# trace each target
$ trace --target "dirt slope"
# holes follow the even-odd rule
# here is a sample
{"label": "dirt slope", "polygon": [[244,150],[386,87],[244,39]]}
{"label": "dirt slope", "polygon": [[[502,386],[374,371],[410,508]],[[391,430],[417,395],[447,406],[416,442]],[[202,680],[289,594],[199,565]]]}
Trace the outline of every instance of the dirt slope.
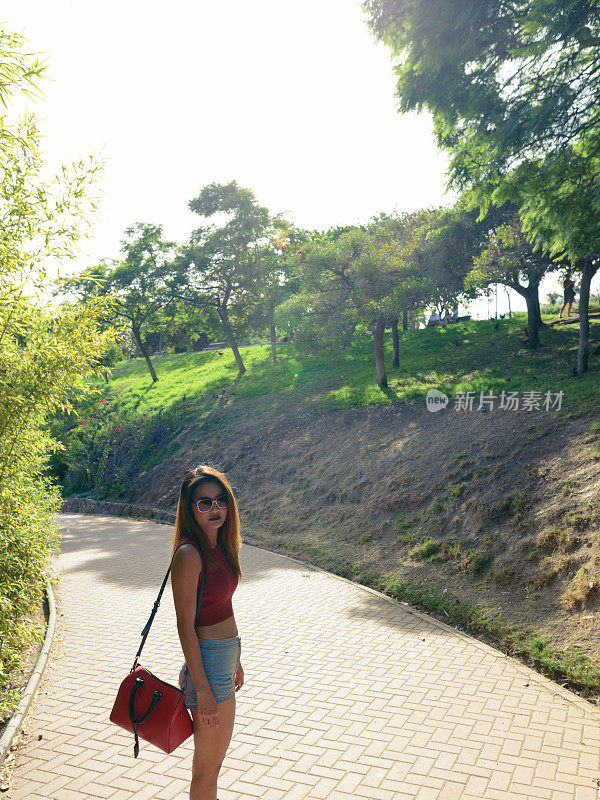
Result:
{"label": "dirt slope", "polygon": [[[479,602],[498,611],[505,620],[533,628],[561,647],[577,646],[600,663],[600,548],[598,543],[600,478],[600,451],[593,417],[570,417],[560,412],[488,411],[426,411],[424,404],[363,408],[325,413],[291,405],[284,411],[263,410],[259,400],[246,405],[226,407],[199,433],[191,428],[178,437],[178,454],[139,478],[135,499],[144,504],[175,508],[182,475],[190,466],[207,462],[227,471],[238,493],[245,541],[283,552],[359,580],[369,568],[383,575],[396,575],[454,593],[466,602]],[[185,444],[200,435],[196,447]]]}

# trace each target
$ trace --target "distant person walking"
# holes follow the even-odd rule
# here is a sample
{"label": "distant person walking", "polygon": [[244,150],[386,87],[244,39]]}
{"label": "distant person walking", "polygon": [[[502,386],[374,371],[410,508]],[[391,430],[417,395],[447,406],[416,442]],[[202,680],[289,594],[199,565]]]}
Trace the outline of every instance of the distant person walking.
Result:
{"label": "distant person walking", "polygon": [[574,282],[571,278],[570,273],[567,273],[563,282],[564,292],[564,302],[558,318],[562,318],[563,312],[568,303],[568,309],[567,316],[569,317],[571,313],[571,308],[575,298],[575,286]]}
{"label": "distant person walking", "polygon": [[[179,683],[184,692],[184,701],[192,716],[194,743],[190,800],[217,800],[217,780],[221,765],[230,743],[234,726],[236,702],[235,694],[244,684],[244,673],[240,662],[241,643],[232,607],[232,596],[241,577],[239,554],[241,543],[239,515],[232,489],[225,475],[208,466],[198,466],[186,474],[181,487],[175,524],[171,578],[179,638],[185,659],[180,672]],[[204,570],[205,582],[199,614],[196,607]]]}

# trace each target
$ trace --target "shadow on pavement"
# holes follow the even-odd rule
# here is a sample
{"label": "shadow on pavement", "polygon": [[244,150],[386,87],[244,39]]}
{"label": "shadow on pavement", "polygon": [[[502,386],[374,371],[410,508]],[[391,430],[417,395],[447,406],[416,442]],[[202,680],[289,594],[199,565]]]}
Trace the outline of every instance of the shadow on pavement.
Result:
{"label": "shadow on pavement", "polygon": [[[92,571],[108,583],[134,589],[158,588],[169,565],[171,549],[172,525],[115,517],[78,514],[61,514],[57,516],[61,534],[61,551],[64,556],[79,554],[77,563],[70,564],[65,568],[70,572]],[[251,568],[245,568],[242,547],[242,580],[244,584],[260,580],[274,569],[281,569],[282,565],[275,567],[258,566],[257,559],[252,559]],[[304,569],[301,565],[288,562],[290,570]]]}

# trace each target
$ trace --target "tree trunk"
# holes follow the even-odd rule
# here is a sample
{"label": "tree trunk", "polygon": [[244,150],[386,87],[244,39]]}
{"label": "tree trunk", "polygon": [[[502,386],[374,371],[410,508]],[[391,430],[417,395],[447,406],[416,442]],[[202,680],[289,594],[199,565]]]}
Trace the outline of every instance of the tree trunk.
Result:
{"label": "tree trunk", "polygon": [[507,286],[506,288],[505,286],[508,304],[508,314],[509,318],[512,318],[511,301],[510,294],[510,290]]}
{"label": "tree trunk", "polygon": [[388,387],[384,357],[383,340],[386,323],[385,317],[380,313],[377,318],[376,325],[374,329],[374,340],[375,356],[377,376],[377,383],[379,387],[383,389]]}
{"label": "tree trunk", "polygon": [[[393,354],[392,367],[399,367],[400,363],[399,358],[399,345],[398,322],[398,318],[393,318],[391,325],[392,329],[393,349]],[[407,330],[404,327],[403,330]]]}
{"label": "tree trunk", "polygon": [[538,328],[547,326],[542,320],[539,298],[539,285],[535,285],[534,301],[535,307],[536,323]]}
{"label": "tree trunk", "polygon": [[526,301],[528,314],[527,325],[528,348],[532,350],[540,347],[538,318],[537,317],[537,311],[539,311],[539,303],[536,307],[536,299],[538,296],[538,288],[536,284],[534,287],[530,286],[525,289],[524,296]]}
{"label": "tree trunk", "polygon": [[138,351],[143,355],[145,359],[153,381],[157,383],[158,379],[149,355],[141,337],[141,332],[139,327],[133,324],[132,325],[132,329]]}
{"label": "tree trunk", "polygon": [[408,328],[408,312],[405,308],[402,313],[402,330],[407,332]]}
{"label": "tree trunk", "polygon": [[270,333],[272,353],[273,361],[276,361],[277,357],[276,336],[276,332],[275,323],[271,321],[270,326]]}
{"label": "tree trunk", "polygon": [[240,375],[244,374],[246,370],[242,359],[229,321],[228,314],[226,309],[219,308],[218,311],[223,328],[226,340],[228,341],[232,349],[238,370]]}
{"label": "tree trunk", "polygon": [[576,371],[579,376],[588,370],[589,352],[589,305],[590,287],[591,281],[600,266],[600,263],[594,264],[592,258],[589,256],[585,259],[583,268],[580,289],[579,312],[580,327],[579,342]]}

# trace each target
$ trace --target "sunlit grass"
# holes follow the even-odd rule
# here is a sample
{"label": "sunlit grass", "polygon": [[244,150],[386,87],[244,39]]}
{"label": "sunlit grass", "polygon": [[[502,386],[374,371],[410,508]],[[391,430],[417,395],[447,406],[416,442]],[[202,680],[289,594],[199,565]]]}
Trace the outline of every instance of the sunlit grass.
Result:
{"label": "sunlit grass", "polygon": [[[589,374],[575,379],[570,373],[576,357],[578,325],[545,328],[540,335],[545,348],[531,354],[524,345],[525,316],[520,314],[501,321],[496,329],[493,321],[472,321],[452,326],[403,332],[400,341],[400,367],[391,369],[391,341],[386,342],[389,388],[381,390],[376,384],[372,337],[365,333],[344,356],[299,356],[291,343],[280,347],[277,361],[272,363],[270,347],[258,345],[240,348],[248,373],[236,381],[238,372],[231,349],[222,352],[189,353],[152,357],[160,381],[153,384],[143,359],[134,359],[115,365],[109,384],[97,383],[98,387],[117,397],[120,409],[141,413],[172,407],[185,397],[187,402],[196,401],[197,409],[209,407],[213,397],[227,391],[240,400],[264,397],[266,403],[277,406],[293,400],[330,410],[363,405],[381,405],[396,402],[408,403],[423,399],[430,388],[437,388],[452,397],[460,393],[473,392],[478,402],[480,392],[499,395],[503,391],[565,392],[562,407],[583,410],[596,402],[599,381],[598,358],[591,354]],[[591,341],[600,339],[600,320],[591,319]]]}

